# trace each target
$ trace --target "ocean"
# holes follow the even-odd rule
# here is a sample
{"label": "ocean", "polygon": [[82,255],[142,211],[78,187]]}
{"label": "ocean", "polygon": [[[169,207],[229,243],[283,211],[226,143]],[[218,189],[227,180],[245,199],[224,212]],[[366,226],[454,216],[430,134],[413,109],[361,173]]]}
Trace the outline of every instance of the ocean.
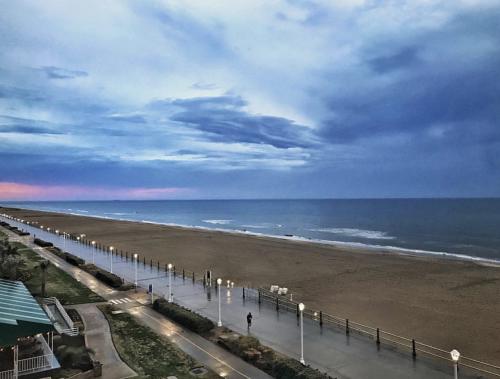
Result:
{"label": "ocean", "polygon": [[327,199],[323,200],[184,200],[138,201],[68,201],[46,202],[4,202],[2,206],[25,208],[115,219],[232,231],[251,234],[277,236],[283,238],[374,247],[385,247],[391,249],[426,254],[449,254],[500,261],[500,199],[366,199],[346,200]]}

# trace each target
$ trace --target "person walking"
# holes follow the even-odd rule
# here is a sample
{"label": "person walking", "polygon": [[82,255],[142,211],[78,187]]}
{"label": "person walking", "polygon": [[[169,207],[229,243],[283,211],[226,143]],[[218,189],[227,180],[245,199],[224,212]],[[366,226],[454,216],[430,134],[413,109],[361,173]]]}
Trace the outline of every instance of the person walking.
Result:
{"label": "person walking", "polygon": [[252,321],[253,316],[252,316],[251,312],[249,312],[246,317],[247,319],[248,329],[250,329]]}

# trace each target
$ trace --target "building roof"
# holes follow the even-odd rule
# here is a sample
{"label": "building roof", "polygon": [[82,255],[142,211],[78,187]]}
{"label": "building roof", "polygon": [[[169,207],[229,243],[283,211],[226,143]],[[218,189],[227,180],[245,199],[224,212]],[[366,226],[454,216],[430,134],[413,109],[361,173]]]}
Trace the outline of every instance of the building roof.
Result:
{"label": "building roof", "polygon": [[31,336],[40,333],[44,333],[53,330],[52,323],[46,314],[22,282],[0,279],[0,346],[6,346],[15,345],[18,338],[22,337]]}

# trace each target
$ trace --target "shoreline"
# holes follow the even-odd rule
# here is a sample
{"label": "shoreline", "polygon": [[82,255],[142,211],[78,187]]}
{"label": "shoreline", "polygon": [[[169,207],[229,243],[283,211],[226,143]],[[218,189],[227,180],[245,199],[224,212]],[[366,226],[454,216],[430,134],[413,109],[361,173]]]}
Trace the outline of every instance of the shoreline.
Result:
{"label": "shoreline", "polygon": [[317,239],[293,235],[281,235],[269,234],[237,229],[226,229],[214,227],[168,223],[149,220],[138,220],[90,214],[81,214],[81,213],[34,209],[21,207],[15,207],[11,208],[0,205],[0,208],[42,212],[69,215],[77,217],[83,217],[100,219],[114,221],[118,221],[147,224],[177,228],[193,231],[201,231],[216,232],[264,238],[316,245],[323,245],[352,250],[352,252],[370,252],[391,253],[403,256],[436,258],[446,260],[456,260],[470,262],[491,267],[496,267],[500,268],[500,259],[494,259],[459,253],[455,253],[444,251],[435,251],[409,248],[387,245],[372,244],[357,242],[351,242],[332,240]]}
{"label": "shoreline", "polygon": [[457,348],[463,355],[500,365],[500,298],[500,271],[496,265],[454,258],[444,258],[440,255],[396,253],[387,249],[370,249],[317,243],[309,240],[301,241],[290,239],[254,235],[223,230],[188,228],[181,226],[167,226],[151,222],[123,221],[62,213],[1,207],[0,212],[74,234],[86,233],[88,239],[132,253],[137,252],[148,261],[174,264],[179,268],[200,273],[210,268],[214,275],[250,287],[276,285],[287,287],[295,300],[303,301],[307,306],[333,315],[411,338],[449,350]]}

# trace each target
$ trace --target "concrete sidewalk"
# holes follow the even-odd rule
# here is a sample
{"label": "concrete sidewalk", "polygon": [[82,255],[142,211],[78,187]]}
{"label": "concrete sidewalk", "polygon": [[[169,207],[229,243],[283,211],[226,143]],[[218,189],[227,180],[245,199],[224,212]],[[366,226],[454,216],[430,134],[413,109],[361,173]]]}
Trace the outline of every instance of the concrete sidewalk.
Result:
{"label": "concrete sidewalk", "polygon": [[110,378],[120,378],[120,379],[132,377],[137,375],[130,367],[123,362],[117,352],[113,343],[108,322],[102,313],[97,307],[95,303],[84,304],[69,306],[68,308],[76,309],[82,318],[85,328],[85,336],[86,346],[94,351],[95,357],[103,366],[103,377]]}
{"label": "concrete sidewalk", "polygon": [[[5,229],[10,241],[19,241],[32,249],[57,267],[63,270],[104,298],[110,303],[132,314],[138,321],[151,328],[157,333],[167,337],[170,341],[174,343],[183,351],[211,370],[230,379],[272,379],[270,376],[246,362],[207,340],[167,320],[161,315],[144,305],[150,300],[145,292],[126,291],[117,291],[104,284],[88,273],[68,263],[55,255],[50,253],[34,244],[31,237],[20,237]],[[89,318],[95,322],[99,315],[92,315],[92,310],[87,307],[94,304],[76,305],[89,313]],[[112,360],[112,353],[103,351],[104,359]],[[100,311],[96,309],[106,326],[109,330],[109,325]],[[122,377],[109,376],[105,372],[102,376],[110,379]],[[125,298],[129,301],[121,301]]]}
{"label": "concrete sidewalk", "polygon": [[[414,360],[409,353],[399,351],[386,345],[378,346],[370,339],[353,333],[350,337],[338,329],[322,327],[305,318],[304,329],[305,360],[308,364],[335,377],[356,379],[373,378],[418,378],[433,379],[453,377],[453,369],[449,362],[428,358],[420,355]],[[282,353],[298,359],[300,352],[300,336],[296,315],[285,311],[277,312],[272,306],[260,305],[253,301],[243,301],[240,287],[228,291],[223,287],[221,296],[222,306],[222,320],[224,325],[240,333],[247,333],[245,316],[250,310],[254,317],[251,333],[267,345]],[[171,282],[175,301],[215,321],[218,319],[217,294],[215,290],[206,289],[198,283],[192,283],[191,279],[184,280],[179,275]],[[66,250],[91,262],[93,258],[97,265],[109,271],[112,258],[114,273],[134,283],[135,271],[134,262],[96,250],[74,241],[66,241]],[[139,263],[137,267],[138,285],[146,289],[152,283],[156,295],[165,296],[168,292],[168,283],[167,274],[164,270]],[[39,236],[62,248],[64,243],[62,238],[37,228],[13,222],[15,225]],[[461,367],[461,379],[481,377],[473,374]]]}

